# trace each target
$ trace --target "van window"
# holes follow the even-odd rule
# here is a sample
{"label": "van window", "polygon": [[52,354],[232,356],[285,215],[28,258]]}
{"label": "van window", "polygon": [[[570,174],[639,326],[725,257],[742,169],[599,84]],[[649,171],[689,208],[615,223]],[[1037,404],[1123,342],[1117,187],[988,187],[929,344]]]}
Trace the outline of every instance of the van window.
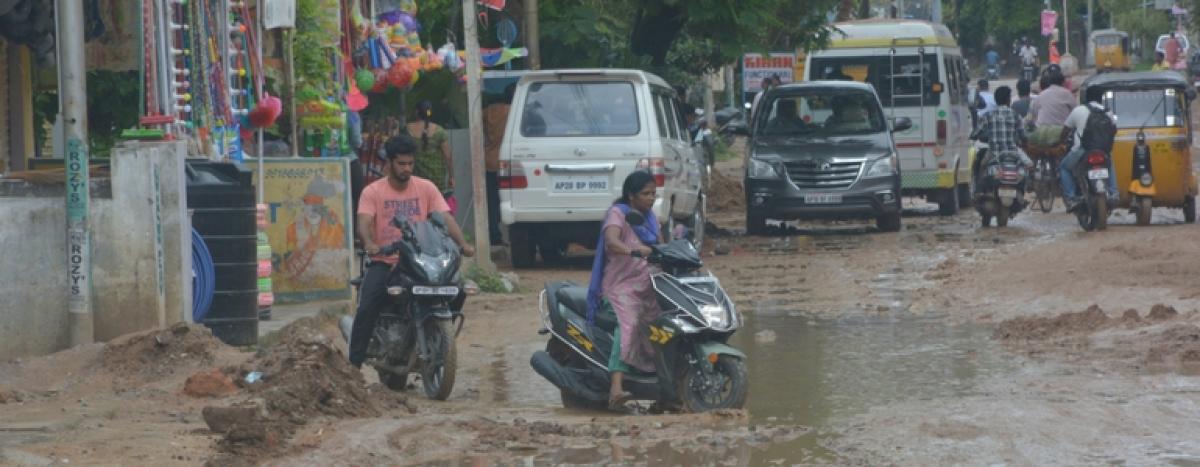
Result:
{"label": "van window", "polygon": [[755,119],[757,133],[764,136],[834,136],[877,133],[885,131],[885,120],[873,94],[860,90],[826,89],[809,89],[771,95],[769,101],[763,102]]}
{"label": "van window", "polygon": [[945,92],[949,94],[949,98],[950,105],[959,105],[961,97],[959,93],[959,89],[961,85],[959,78],[959,69],[957,65],[957,59],[948,57],[944,61],[947,77],[947,82],[945,88]]}
{"label": "van window", "polygon": [[660,93],[655,93],[655,98],[657,102],[657,111],[663,120],[663,123],[667,129],[668,133],[663,133],[663,136],[678,140],[681,139],[680,132],[677,122],[675,103],[668,95]]}
{"label": "van window", "polygon": [[530,84],[526,96],[520,130],[524,137],[602,136],[630,136],[640,133],[638,108],[632,83],[624,82],[544,82]]}
{"label": "van window", "polygon": [[687,143],[690,138],[690,134],[688,126],[686,122],[686,117],[683,113],[682,105],[676,100],[672,99],[673,108],[675,109],[676,121],[677,124],[680,129],[681,140]]}
{"label": "van window", "polygon": [[921,105],[922,83],[925,105],[934,106],[938,104],[937,95],[933,94],[931,84],[938,81],[939,67],[937,54],[927,53],[924,57],[922,70],[922,63],[917,55],[896,55],[893,64],[891,56],[829,57],[813,57],[811,74],[817,79],[832,80],[852,80],[873,84],[884,106],[892,106],[892,89],[896,92],[895,107],[913,107]]}

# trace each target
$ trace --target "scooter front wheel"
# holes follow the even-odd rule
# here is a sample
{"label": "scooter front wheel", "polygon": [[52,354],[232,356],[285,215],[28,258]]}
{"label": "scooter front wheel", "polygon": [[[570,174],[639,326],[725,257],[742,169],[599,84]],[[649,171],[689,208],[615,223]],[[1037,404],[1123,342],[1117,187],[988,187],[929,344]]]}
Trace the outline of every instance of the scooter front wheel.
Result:
{"label": "scooter front wheel", "polygon": [[748,376],[744,361],[740,358],[728,355],[721,355],[711,366],[711,371],[706,371],[703,362],[689,365],[678,382],[679,398],[685,411],[695,413],[724,409],[743,409],[748,396]]}

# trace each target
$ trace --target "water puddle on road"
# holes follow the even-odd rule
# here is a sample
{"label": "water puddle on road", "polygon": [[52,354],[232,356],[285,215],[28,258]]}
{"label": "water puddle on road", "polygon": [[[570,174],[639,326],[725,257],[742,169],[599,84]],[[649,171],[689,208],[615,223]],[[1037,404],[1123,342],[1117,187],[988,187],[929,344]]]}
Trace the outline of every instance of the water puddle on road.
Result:
{"label": "water puddle on road", "polygon": [[[764,450],[752,453],[754,464],[765,462],[828,462],[837,460],[835,455],[823,449],[821,439],[837,435],[830,430],[838,419],[865,412],[873,407],[910,400],[954,399],[975,394],[977,382],[987,377],[1014,371],[1016,367],[990,339],[991,329],[983,326],[950,326],[932,318],[860,318],[835,321],[798,319],[791,316],[749,316],[745,326],[733,340],[733,344],[748,354],[752,393],[748,404],[753,424],[797,424],[811,427],[813,432],[794,441],[771,445]],[[765,330],[773,331],[776,337],[773,343],[757,343],[754,335]]]}
{"label": "water puddle on road", "polygon": [[[807,426],[809,432],[780,439],[728,436],[635,443],[625,448],[603,440],[531,456],[535,463],[647,463],[653,465],[751,465],[840,462],[839,456],[825,448],[826,442],[838,436],[836,430],[842,420],[882,406],[913,400],[950,400],[981,394],[980,384],[988,378],[1017,371],[1017,363],[991,339],[991,327],[975,325],[948,326],[938,318],[908,316],[894,317],[865,316],[838,320],[818,320],[781,313],[748,312],[744,326],[730,343],[747,354],[750,379],[748,406],[750,430],[768,430],[772,427]],[[526,403],[557,401],[557,394],[539,390],[544,383],[511,391]],[[773,331],[774,340],[755,335]]]}

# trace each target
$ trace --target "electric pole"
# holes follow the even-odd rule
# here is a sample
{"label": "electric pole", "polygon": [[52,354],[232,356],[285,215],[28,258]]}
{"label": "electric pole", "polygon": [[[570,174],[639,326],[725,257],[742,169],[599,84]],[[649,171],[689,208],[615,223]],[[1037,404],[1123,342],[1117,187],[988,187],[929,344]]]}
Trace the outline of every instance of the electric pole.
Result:
{"label": "electric pole", "polygon": [[481,93],[482,75],[480,53],[476,23],[477,19],[475,0],[463,0],[464,39],[466,48],[468,115],[470,142],[470,154],[474,217],[473,226],[476,254],[475,263],[487,272],[496,271],[491,259],[491,248],[487,196],[485,187],[484,146]]}
{"label": "electric pole", "polygon": [[66,253],[68,281],[68,315],[70,345],[73,347],[94,342],[94,321],[91,298],[89,211],[90,185],[87,128],[87,105],[84,45],[84,9],[82,0],[57,0],[55,6],[59,96],[59,109],[65,137],[66,201]]}
{"label": "electric pole", "polygon": [[525,22],[526,46],[529,52],[529,68],[532,70],[541,70],[539,30],[538,0],[525,0],[524,6],[526,15]]}

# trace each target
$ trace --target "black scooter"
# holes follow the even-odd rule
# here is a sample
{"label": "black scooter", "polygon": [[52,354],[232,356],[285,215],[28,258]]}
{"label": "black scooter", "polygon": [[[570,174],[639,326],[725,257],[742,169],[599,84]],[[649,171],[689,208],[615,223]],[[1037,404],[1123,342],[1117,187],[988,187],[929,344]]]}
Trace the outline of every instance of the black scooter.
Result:
{"label": "black scooter", "polygon": [[[748,393],[748,380],[744,354],[726,343],[742,322],[733,304],[713,275],[698,272],[702,265],[696,248],[686,240],[676,240],[666,245],[652,247],[653,253],[646,260],[661,267],[665,271],[651,277],[661,314],[649,327],[647,333],[655,351],[655,374],[628,373],[623,380],[624,389],[633,394],[635,399],[656,401],[660,407],[695,412],[744,407]],[[567,408],[607,409],[610,383],[608,365],[617,319],[611,312],[599,313],[591,324],[587,319],[587,287],[568,282],[547,283],[540,300],[543,328],[538,334],[550,334],[546,350],[535,352],[530,362],[535,371],[560,389],[562,402]],[[639,226],[645,219],[635,211],[627,215],[627,222]]]}
{"label": "black scooter", "polygon": [[[428,221],[414,222],[399,214],[390,222],[404,233],[402,239],[381,249],[380,255],[389,256],[399,253],[399,262],[391,269],[387,281],[387,292],[391,299],[390,305],[381,312],[368,347],[368,364],[376,369],[381,382],[390,389],[403,392],[407,386],[409,373],[420,373],[426,397],[444,401],[451,393],[455,380],[457,362],[455,340],[463,325],[462,307],[465,297],[460,272],[461,254],[449,235],[441,213],[431,213]],[[353,320],[351,316],[344,316],[339,324],[344,338],[349,343]],[[362,284],[360,278],[352,281],[356,288]]]}

